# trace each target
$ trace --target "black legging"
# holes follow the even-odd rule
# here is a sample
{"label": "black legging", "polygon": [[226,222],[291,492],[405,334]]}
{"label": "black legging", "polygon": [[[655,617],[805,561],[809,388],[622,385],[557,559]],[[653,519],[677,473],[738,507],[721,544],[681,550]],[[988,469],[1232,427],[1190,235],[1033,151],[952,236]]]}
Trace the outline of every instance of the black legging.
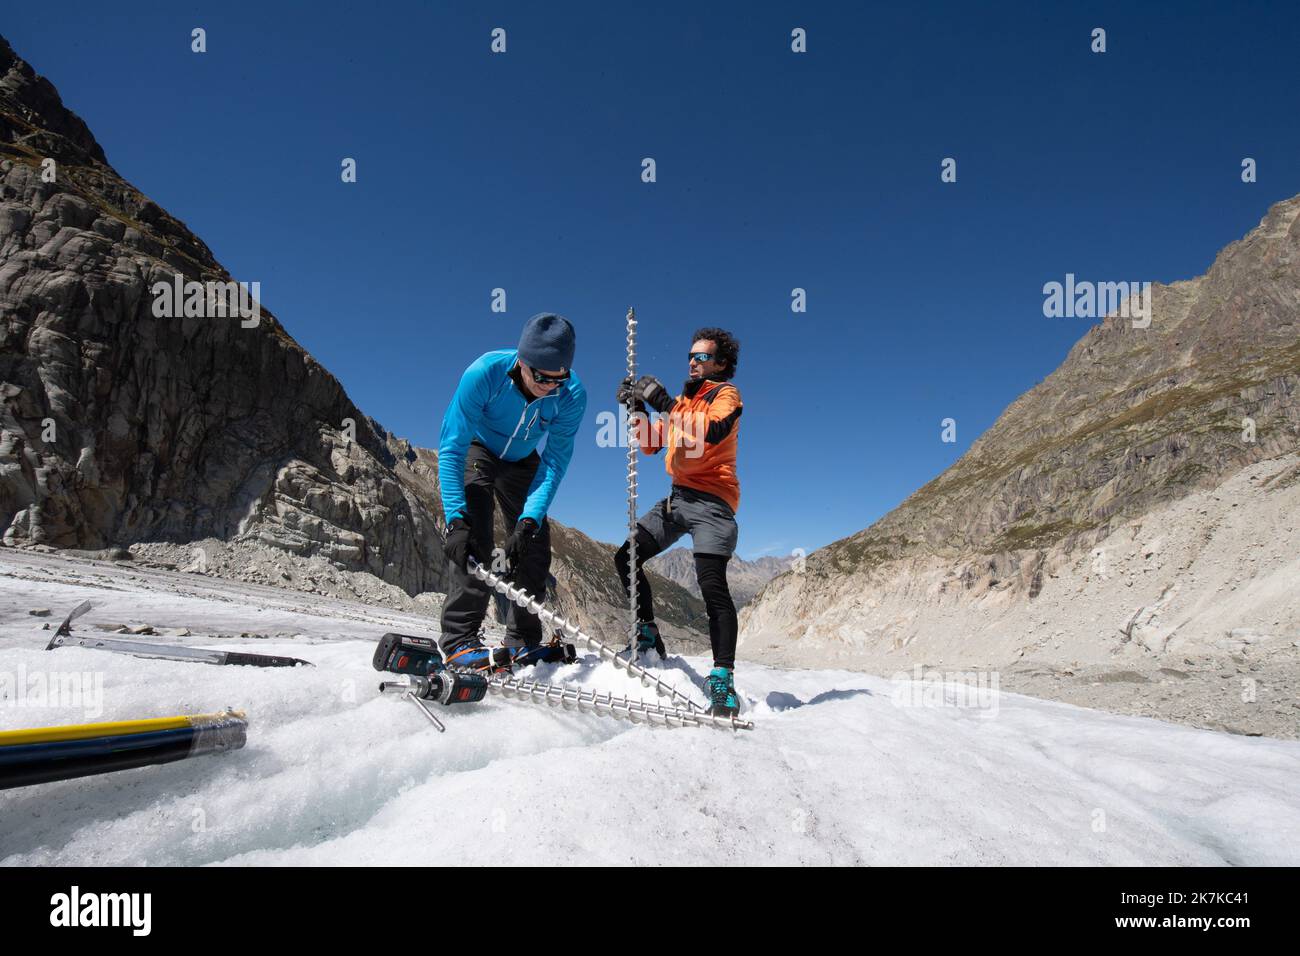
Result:
{"label": "black legging", "polygon": [[698,583],[707,608],[715,667],[734,668],[738,629],[737,614],[727,583],[726,573],[728,558],[724,556],[695,554],[694,558]]}
{"label": "black legging", "polygon": [[[643,569],[644,562],[660,553],[659,545],[645,530],[638,526],[636,534],[637,558],[637,614],[640,621],[652,623],[655,619],[651,589]],[[626,540],[615,555],[615,562],[619,580],[626,597],[628,591],[629,549]]]}
{"label": "black legging", "polygon": [[[736,610],[729,591],[726,576],[727,556],[695,554],[694,559],[698,583],[706,606],[715,667],[734,668],[738,626]],[[649,622],[655,621],[651,588],[642,567],[643,563],[659,553],[658,544],[639,526],[637,532],[637,604],[639,620]],[[615,562],[620,582],[626,596],[629,566],[628,543],[624,542],[616,554]]]}

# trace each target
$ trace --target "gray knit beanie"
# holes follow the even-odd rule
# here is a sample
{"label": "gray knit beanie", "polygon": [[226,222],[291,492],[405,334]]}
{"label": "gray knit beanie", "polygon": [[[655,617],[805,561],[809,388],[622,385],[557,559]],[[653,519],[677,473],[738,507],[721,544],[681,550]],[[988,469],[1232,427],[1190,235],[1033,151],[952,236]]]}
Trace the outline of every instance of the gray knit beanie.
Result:
{"label": "gray knit beanie", "polygon": [[576,346],[576,336],[572,325],[564,317],[551,313],[540,313],[529,319],[523,330],[518,347],[519,358],[527,365],[545,371],[571,370]]}

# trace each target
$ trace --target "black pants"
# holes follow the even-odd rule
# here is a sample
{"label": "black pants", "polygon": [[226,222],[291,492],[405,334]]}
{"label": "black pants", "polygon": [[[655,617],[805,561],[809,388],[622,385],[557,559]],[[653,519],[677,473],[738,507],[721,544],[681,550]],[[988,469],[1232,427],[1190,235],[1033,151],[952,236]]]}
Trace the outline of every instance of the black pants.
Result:
{"label": "black pants", "polygon": [[[467,519],[471,527],[472,550],[483,556],[491,567],[495,505],[500,504],[507,532],[513,532],[540,461],[536,452],[516,462],[504,462],[476,441],[469,446],[465,462],[464,483]],[[451,566],[447,596],[442,610],[440,643],[444,651],[477,636],[486,614],[492,593],[488,586],[470,575],[462,568]],[[550,566],[551,552],[548,522],[543,519],[530,547],[513,576],[513,583],[539,599],[543,599]],[[507,618],[507,642],[511,644],[536,644],[542,642],[542,628],[535,615],[510,602]]]}
{"label": "black pants", "polygon": [[[711,642],[715,667],[734,668],[738,628],[736,610],[730,594],[726,576],[728,556],[698,554],[694,555],[697,579],[707,609]],[[638,525],[636,538],[637,552],[637,605],[639,621],[654,622],[653,597],[649,583],[642,567],[643,563],[661,552],[660,545],[650,533]],[[629,547],[626,541],[615,555],[616,568],[625,596],[628,592]]]}

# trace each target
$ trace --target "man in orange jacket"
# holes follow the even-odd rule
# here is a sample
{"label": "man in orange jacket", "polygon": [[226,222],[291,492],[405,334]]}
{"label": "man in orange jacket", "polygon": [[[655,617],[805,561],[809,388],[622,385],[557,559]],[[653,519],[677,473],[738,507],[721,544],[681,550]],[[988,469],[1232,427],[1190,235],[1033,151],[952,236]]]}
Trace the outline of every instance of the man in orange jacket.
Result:
{"label": "man in orange jacket", "polygon": [[[656,650],[662,657],[666,651],[654,620],[652,591],[640,565],[665,550],[686,533],[692,536],[697,579],[708,611],[714,666],[704,684],[713,713],[726,716],[738,714],[740,700],[733,683],[738,616],[726,580],[726,566],[736,547],[738,531],[735,515],[739,502],[736,456],[739,422],[743,407],[738,389],[731,382],[738,362],[739,342],[728,332],[718,328],[706,328],[696,331],[689,355],[689,377],[680,396],[674,398],[659,380],[651,376],[625,380],[618,390],[618,401],[643,414],[648,405],[661,415],[640,432],[641,451],[648,455],[667,449],[666,469],[672,480],[671,493],[638,519],[636,534],[637,567],[638,651]],[[628,586],[630,542],[625,542],[614,559],[625,592]]]}

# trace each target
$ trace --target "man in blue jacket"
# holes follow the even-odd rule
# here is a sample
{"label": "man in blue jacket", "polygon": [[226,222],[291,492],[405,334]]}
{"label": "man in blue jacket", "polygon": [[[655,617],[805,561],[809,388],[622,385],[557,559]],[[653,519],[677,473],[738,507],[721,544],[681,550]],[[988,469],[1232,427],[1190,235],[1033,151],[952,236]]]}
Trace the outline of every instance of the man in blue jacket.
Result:
{"label": "man in blue jacket", "polygon": [[[466,571],[468,555],[492,568],[494,509],[499,502],[509,536],[504,546],[504,576],[539,599],[544,595],[551,557],[547,512],[568,466],[587,403],[585,389],[571,369],[576,341],[573,326],[559,315],[544,312],[528,320],[517,348],[487,352],[470,365],[463,375],[442,422],[439,450],[440,491],[447,528],[445,551],[450,563],[450,583],[443,608],[441,646],[447,662],[470,667],[486,666],[490,659],[478,636],[490,600],[491,590]],[[535,648],[542,643],[541,625],[536,616],[512,603],[508,611],[506,646],[515,649]]]}

